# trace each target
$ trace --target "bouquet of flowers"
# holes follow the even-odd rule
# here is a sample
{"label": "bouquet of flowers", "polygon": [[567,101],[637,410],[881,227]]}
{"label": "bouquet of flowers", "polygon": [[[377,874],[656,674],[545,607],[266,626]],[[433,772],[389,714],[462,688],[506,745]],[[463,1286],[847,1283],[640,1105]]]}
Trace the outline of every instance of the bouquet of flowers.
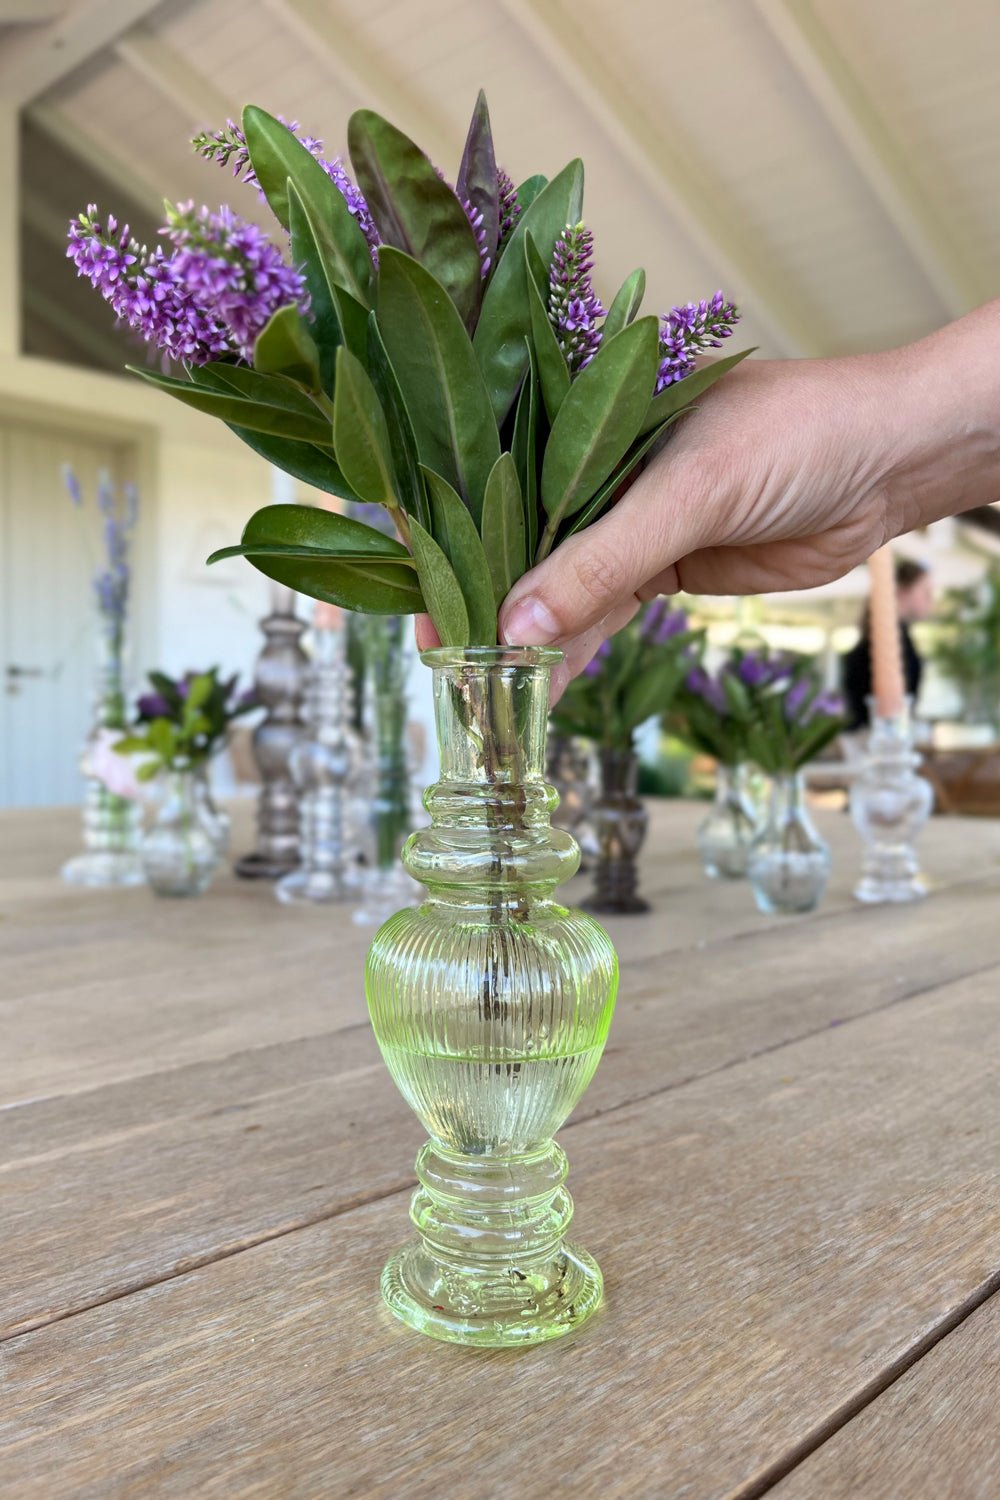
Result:
{"label": "bouquet of flowers", "polygon": [[117,754],[140,757],[136,772],[139,781],[149,781],[162,770],[187,770],[202,767],[224,743],[232,723],[258,706],[253,690],[242,693],[237,692],[237,676],[222,680],[216,666],[200,674],[188,673],[176,679],[157,671],[148,674],[152,690],[139,696],[135,723],[130,733],[117,741],[113,748]]}
{"label": "bouquet of flowers", "polygon": [[266,459],[326,493],[385,506],[395,537],[345,515],[297,505],[267,506],[250,519],[240,543],[213,556],[244,555],[263,573],[317,598],[370,613],[428,612],[446,646],[496,645],[497,607],[517,579],[563,540],[599,518],[671,425],[744,354],[696,368],[696,356],[728,339],[739,314],[722,295],[676,307],[661,318],[639,316],[645,273],[633,271],[606,309],[592,287],[593,240],[582,219],[583,165],[574,160],[550,181],[536,175],[517,186],[497,163],[486,100],[479,95],[453,187],[414,142],[370,109],[353,114],[346,132],[354,177],[312,137],[256,107],[193,144],[264,196],[284,234],[280,244],[225,206],[215,213],[188,203],[168,209],[163,244],[151,250],[92,206],[71,225],[69,255],[121,318],[174,361],[178,373],[135,372],[190,406],[216,417]]}
{"label": "bouquet of flowers", "polygon": [[729,767],[751,760],[770,775],[795,771],[817,756],[844,727],[843,705],[838,696],[823,691],[816,668],[808,658],[760,650],[734,650],[713,675],[699,664],[688,674],[676,704],[676,727],[694,746]]}
{"label": "bouquet of flowers", "polygon": [[662,600],[656,600],[645,608],[632,623],[611,640],[605,641],[582,674],[571,683],[550,716],[557,733],[587,737],[603,748],[630,749],[636,729],[650,717],[666,714],[692,665],[692,659],[702,643],[701,633],[691,630],[686,612],[680,609],[673,610]]}

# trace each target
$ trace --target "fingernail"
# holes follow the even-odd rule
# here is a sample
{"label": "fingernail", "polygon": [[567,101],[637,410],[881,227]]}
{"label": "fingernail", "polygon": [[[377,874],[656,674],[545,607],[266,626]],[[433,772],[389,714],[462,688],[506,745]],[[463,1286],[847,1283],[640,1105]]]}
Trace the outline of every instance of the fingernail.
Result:
{"label": "fingernail", "polygon": [[505,615],[502,625],[505,642],[511,645],[545,645],[555,640],[559,634],[559,624],[552,612],[540,599],[530,596],[517,602]]}

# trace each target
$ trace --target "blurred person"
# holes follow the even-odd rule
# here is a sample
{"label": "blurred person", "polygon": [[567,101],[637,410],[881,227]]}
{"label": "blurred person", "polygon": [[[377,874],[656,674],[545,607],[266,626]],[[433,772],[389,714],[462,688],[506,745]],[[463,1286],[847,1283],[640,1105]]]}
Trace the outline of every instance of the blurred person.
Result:
{"label": "blurred person", "polygon": [[[929,568],[917,560],[900,557],[894,560],[894,569],[905,689],[915,706],[918,697],[923,665],[910,633],[909,625],[930,618],[934,608],[933,578]],[[869,722],[868,699],[872,692],[870,649],[870,609],[867,602],[862,615],[860,638],[854,647],[841,658],[841,683],[848,714],[848,731],[854,731],[867,727]]]}

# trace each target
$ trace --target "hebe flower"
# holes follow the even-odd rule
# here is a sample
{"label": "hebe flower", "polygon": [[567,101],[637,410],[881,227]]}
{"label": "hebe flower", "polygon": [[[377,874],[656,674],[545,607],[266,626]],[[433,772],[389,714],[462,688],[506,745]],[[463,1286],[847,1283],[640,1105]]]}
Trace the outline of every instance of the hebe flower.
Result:
{"label": "hebe flower", "polygon": [[[380,242],[378,232],[364,196],[345,170],[339,157],[328,160],[323,156],[323,142],[316,137],[300,134],[299,122],[278,118],[320,165],[342,195],[352,216],[357,220],[371,251],[373,261],[377,266],[377,248]],[[244,132],[231,118],[221,130],[200,133],[191,143],[198,154],[223,166],[232,166],[233,175],[256,187],[264,196],[252,166]]]}
{"label": "hebe flower", "polygon": [[594,358],[601,341],[601,331],[597,321],[607,315],[592,287],[593,239],[591,232],[580,222],[574,226],[567,226],[555,245],[549,275],[549,317],[572,375],[578,373]]}
{"label": "hebe flower", "polygon": [[513,233],[521,213],[521,207],[514,182],[503,168],[498,168],[499,220],[499,244],[501,249]]}
{"label": "hebe flower", "polygon": [[657,394],[671,384],[682,379],[693,371],[695,356],[712,348],[720,347],[723,340],[730,337],[740,315],[734,304],[726,302],[721,289],[711,299],[676,306],[662,316],[660,343],[661,363],[655,388]]}
{"label": "hebe flower", "polygon": [[594,678],[600,675],[603,669],[603,662],[611,654],[611,642],[605,639],[601,644],[590,661],[583,669],[583,675],[590,678]]}
{"label": "hebe flower", "polygon": [[80,274],[90,280],[120,318],[174,361],[200,365],[231,352],[250,360],[256,336],[278,308],[292,303],[304,311],[309,307],[303,276],[291,267],[263,231],[223,207],[216,215],[189,203],[168,211],[168,223],[162,231],[175,247],[169,256],[158,246],[151,252],[131,238],[127,225],[120,232],[113,216],[102,226],[94,204],[70,225],[68,253]]}
{"label": "hebe flower", "polygon": [[663,645],[676,636],[689,630],[689,620],[686,612],[682,609],[671,609],[665,600],[657,599],[646,610],[641,620],[640,633],[644,640],[656,645]]}

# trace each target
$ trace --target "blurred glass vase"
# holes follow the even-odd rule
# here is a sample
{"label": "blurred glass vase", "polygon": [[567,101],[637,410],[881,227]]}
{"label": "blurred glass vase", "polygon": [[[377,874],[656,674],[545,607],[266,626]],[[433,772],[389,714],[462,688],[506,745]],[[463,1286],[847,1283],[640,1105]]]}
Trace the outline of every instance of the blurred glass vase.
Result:
{"label": "blurred glass vase", "polygon": [[594,889],[584,906],[594,912],[624,914],[643,913],[649,910],[648,902],[638,894],[639,877],[638,858],[648,828],[648,812],[637,792],[639,763],[637,753],[631,748],[603,746],[599,750],[600,791],[592,806],[591,815],[598,850],[594,868]]}
{"label": "blurred glass vase", "polygon": [[596,1309],[602,1296],[602,1277],[592,1258],[564,1241],[572,1214],[563,1152],[552,1139],[590,1083],[606,1041],[617,985],[617,965],[611,942],[592,918],[556,903],[554,889],[576,871],[579,855],[571,836],[549,824],[554,794],[543,778],[550,670],[559,652],[532,648],[438,648],[423,657],[432,668],[442,777],[425,797],[433,823],[410,836],[403,856],[406,867],[429,891],[425,903],[390,917],[374,937],[367,964],[366,989],[375,1033],[394,1081],[431,1136],[417,1158],[418,1187],[410,1210],[419,1238],[388,1261],[381,1284],[389,1308],[407,1324],[439,1339],[483,1346],[527,1345],[570,1333]]}
{"label": "blurred glass vase", "polygon": [[698,846],[705,872],[709,878],[737,879],[746,877],[750,848],[757,829],[758,817],[750,789],[748,765],[743,764],[727,765],[720,762],[717,766],[714,802],[710,813],[700,826],[698,833]]}
{"label": "blurred glass vase", "polygon": [[793,913],[810,911],[818,905],[825,891],[830,869],[830,851],[814,827],[806,807],[804,780],[802,772],[779,772],[773,778],[768,809],[765,820],[750,844],[747,872],[758,908],[764,913]]}
{"label": "blurred glass vase", "polygon": [[918,774],[920,756],[913,748],[909,698],[899,716],[879,716],[874,700],[870,700],[871,726],[863,769],[850,788],[851,817],[864,842],[862,876],[854,891],[855,898],[864,904],[905,903],[922,899],[927,889],[920,876],[915,841],[931,813],[934,793],[929,782]]}
{"label": "blurred glass vase", "polygon": [[205,819],[198,788],[198,773],[194,768],[168,770],[163,777],[164,794],[155,822],[142,839],[141,854],[146,879],[157,895],[172,897],[188,897],[200,895],[209,885],[220,860],[214,829]]}

